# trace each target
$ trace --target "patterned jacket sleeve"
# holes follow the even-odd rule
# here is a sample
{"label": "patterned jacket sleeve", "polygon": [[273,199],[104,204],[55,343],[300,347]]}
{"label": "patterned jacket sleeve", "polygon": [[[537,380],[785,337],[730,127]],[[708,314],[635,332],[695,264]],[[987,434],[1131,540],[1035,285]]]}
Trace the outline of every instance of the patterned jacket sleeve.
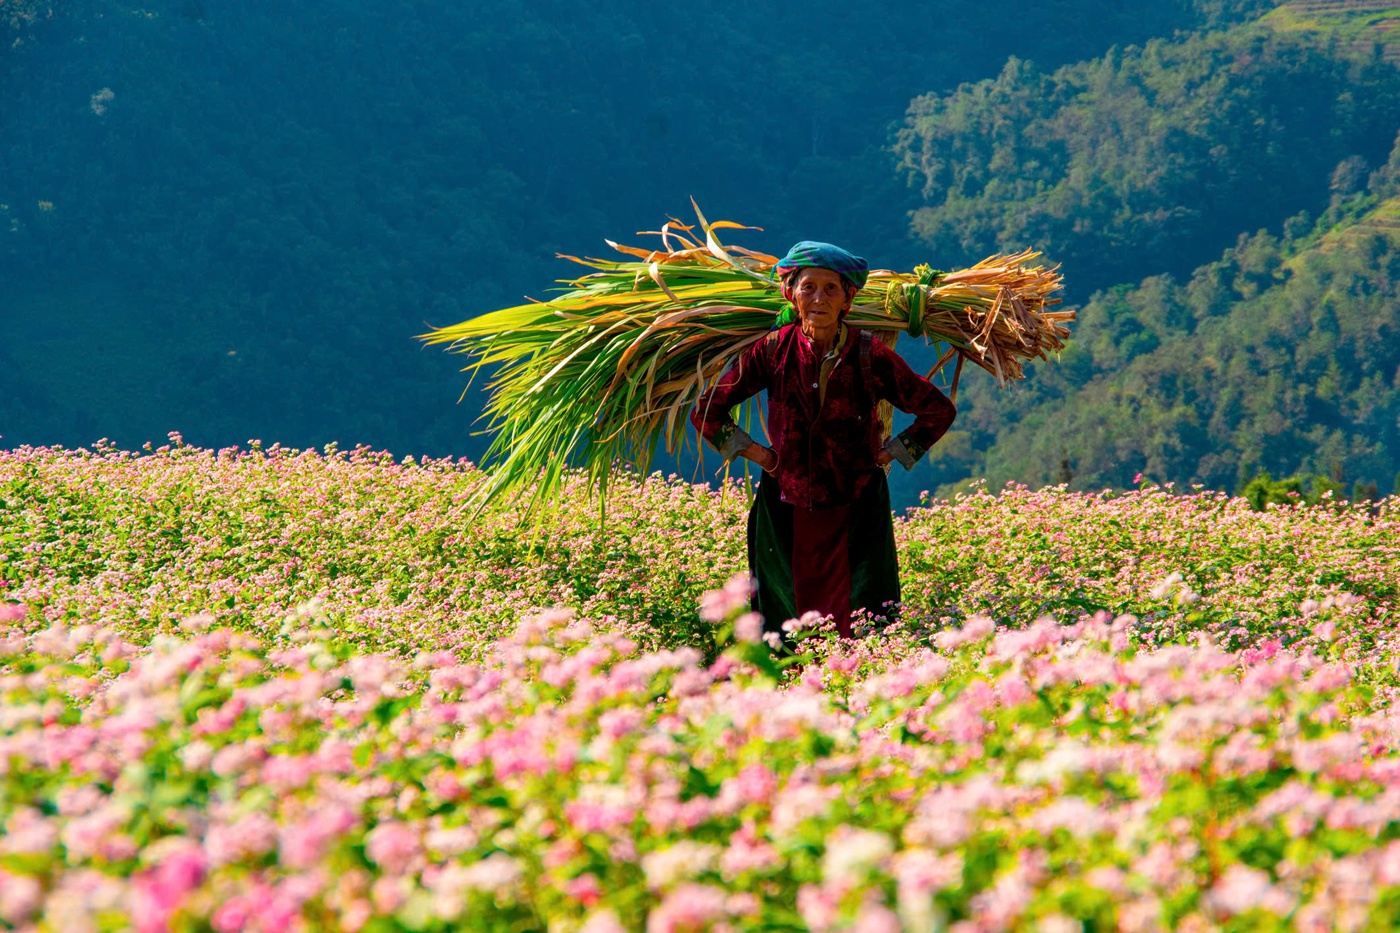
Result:
{"label": "patterned jacket sleeve", "polygon": [[954,404],[938,387],[912,370],[902,357],[876,339],[872,346],[872,373],[877,384],[877,395],[902,411],[915,416],[913,424],[888,441],[886,447],[906,469],[910,469],[947,431],[954,421],[956,410]]}
{"label": "patterned jacket sleeve", "polygon": [[769,341],[765,339],[754,343],[743,352],[738,360],[709,391],[703,394],[694,405],[690,418],[698,433],[729,462],[752,442],[752,438],[737,426],[730,413],[733,407],[770,387],[771,377],[768,348]]}

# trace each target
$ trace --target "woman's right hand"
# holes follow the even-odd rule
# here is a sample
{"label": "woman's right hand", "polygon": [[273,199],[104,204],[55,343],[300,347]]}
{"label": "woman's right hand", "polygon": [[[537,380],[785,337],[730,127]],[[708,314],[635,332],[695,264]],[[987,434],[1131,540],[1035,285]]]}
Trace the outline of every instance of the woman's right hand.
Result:
{"label": "woman's right hand", "polygon": [[760,466],[765,472],[772,473],[776,471],[778,464],[778,456],[772,448],[753,442],[743,451],[742,455]]}

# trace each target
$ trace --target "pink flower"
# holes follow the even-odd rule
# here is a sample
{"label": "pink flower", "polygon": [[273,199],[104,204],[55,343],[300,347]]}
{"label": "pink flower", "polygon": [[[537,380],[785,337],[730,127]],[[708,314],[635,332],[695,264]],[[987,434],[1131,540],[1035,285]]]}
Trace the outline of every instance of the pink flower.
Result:
{"label": "pink flower", "polygon": [[12,874],[0,868],[0,919],[15,927],[22,927],[38,908],[43,898],[43,889],[38,879],[27,876]]}
{"label": "pink flower", "polygon": [[1063,641],[1066,636],[1065,629],[1047,616],[1036,620],[1029,628],[1018,630],[1009,630],[999,633],[994,640],[988,655],[999,660],[1010,660],[1018,656],[1036,654]]}
{"label": "pink flower", "polygon": [[896,914],[880,903],[868,902],[862,905],[857,915],[853,929],[854,933],[899,933],[903,928]]}
{"label": "pink flower", "polygon": [[318,807],[296,824],[280,827],[278,844],[281,861],[289,867],[301,869],[310,868],[318,862],[332,842],[348,832],[357,822],[353,813],[342,804],[330,803]]}
{"label": "pink flower", "polygon": [[24,619],[27,613],[25,606],[16,603],[0,602],[0,624],[18,622]]}
{"label": "pink flower", "polygon": [[307,785],[316,771],[316,761],[308,756],[288,755],[275,755],[262,764],[262,782],[280,792],[286,792]]}
{"label": "pink flower", "polygon": [[212,772],[221,777],[232,777],[250,769],[254,765],[261,761],[265,754],[259,747],[241,743],[225,745],[214,754],[210,766]]}
{"label": "pink flower", "polygon": [[972,909],[979,918],[981,928],[994,931],[1008,930],[1019,919],[1031,902],[1034,893],[1019,870],[1001,876],[993,887],[974,895],[971,903]]}
{"label": "pink flower", "polygon": [[421,853],[421,845],[418,832],[406,824],[398,822],[386,822],[376,826],[366,835],[366,855],[371,861],[395,875],[404,873]]}
{"label": "pink flower", "polygon": [[176,753],[187,770],[194,772],[202,771],[208,768],[214,756],[214,749],[208,743],[201,740],[196,740],[180,748]]}
{"label": "pink flower", "polygon": [[763,633],[763,619],[761,615],[751,612],[739,615],[734,624],[734,636],[739,642],[756,643],[761,640]]}
{"label": "pink flower", "polygon": [[89,860],[99,855],[107,856],[113,843],[121,847],[120,830],[130,817],[125,810],[115,805],[110,805],[73,820],[64,827],[61,837],[68,859],[74,862]]}
{"label": "pink flower", "polygon": [[711,925],[727,916],[726,902],[727,898],[726,892],[716,887],[686,883],[665,896],[657,907],[651,911],[647,918],[646,933],[683,933],[708,929]]}
{"label": "pink flower", "polygon": [[789,634],[796,634],[806,631],[812,631],[818,628],[824,619],[822,614],[813,609],[803,613],[801,617],[784,621],[781,626],[782,631]]}
{"label": "pink flower", "polygon": [[1084,925],[1079,921],[1063,914],[1051,914],[1040,918],[1038,925],[1039,933],[1081,933]]}
{"label": "pink flower", "polygon": [[778,865],[782,862],[782,857],[772,845],[758,837],[754,825],[746,822],[731,838],[729,846],[722,851],[719,860],[719,868],[725,880],[734,881],[738,876],[752,872],[761,872]]}
{"label": "pink flower", "polygon": [[1298,771],[1309,774],[1323,771],[1337,764],[1352,761],[1359,757],[1361,746],[1360,738],[1349,733],[1340,733],[1332,736],[1314,741],[1294,741],[1292,749],[1294,766]]}
{"label": "pink flower", "polygon": [[939,632],[935,637],[935,643],[940,649],[951,650],[966,644],[980,642],[990,636],[995,630],[995,624],[990,617],[983,615],[976,615],[966,621],[960,629],[952,629]]}
{"label": "pink flower", "polygon": [[135,876],[132,881],[131,917],[139,933],[166,933],[171,918],[181,906],[186,896],[198,887],[203,879],[207,864],[204,854],[195,843],[191,842],[167,856],[153,869]]}
{"label": "pink flower", "polygon": [[839,903],[835,894],[821,887],[809,884],[799,887],[796,904],[799,915],[813,933],[823,933],[832,928],[837,918]]}
{"label": "pink flower", "polygon": [[627,933],[627,928],[623,925],[615,912],[610,909],[604,909],[590,914],[583,924],[579,929],[579,933]]}
{"label": "pink flower", "polygon": [[748,607],[752,591],[751,581],[747,573],[739,573],[731,577],[722,589],[707,591],[701,597],[699,615],[706,621],[714,623],[720,622]]}
{"label": "pink flower", "polygon": [[0,834],[0,854],[27,855],[48,855],[58,841],[58,831],[53,822],[42,816],[39,811],[29,807],[20,807],[13,812],[6,823],[4,832]]}
{"label": "pink flower", "polygon": [[[473,891],[485,891],[500,903],[512,898],[512,890],[524,874],[518,861],[502,852],[496,852],[468,865],[450,861],[441,871],[434,866],[423,874],[424,882],[433,893],[434,912],[444,920],[456,919],[466,907],[466,895]],[[400,878],[405,892],[412,890],[412,882],[407,878]]]}
{"label": "pink flower", "polygon": [[895,855],[893,873],[897,881],[901,904],[907,899],[927,898],[935,892],[956,886],[961,883],[963,871],[963,859],[960,853],[940,855],[926,849],[907,849]]}
{"label": "pink flower", "polygon": [[384,915],[392,914],[407,902],[412,890],[412,884],[410,880],[401,876],[385,875],[376,879],[371,886],[371,900],[377,913]]}
{"label": "pink flower", "polygon": [[1049,805],[1029,817],[1028,826],[1047,836],[1057,829],[1067,830],[1075,838],[1086,839],[1094,835],[1111,830],[1114,825],[1112,815],[1080,797],[1067,796],[1054,799]]}
{"label": "pink flower", "polygon": [[438,855],[455,856],[474,848],[480,842],[480,834],[477,829],[469,824],[450,827],[442,827],[431,829],[426,833],[425,844],[426,849]]}
{"label": "pink flower", "polygon": [[1085,876],[1085,881],[1092,887],[1108,893],[1119,898],[1126,896],[1128,889],[1128,879],[1126,873],[1118,867],[1105,865],[1090,870]]}
{"label": "pink flower", "polygon": [[351,658],[347,665],[347,671],[357,694],[363,697],[394,696],[398,695],[397,683],[403,678],[404,672],[397,660],[389,656],[380,654],[358,655]]}
{"label": "pink flower", "polygon": [[629,801],[625,789],[615,785],[586,785],[580,789],[578,798],[565,804],[565,816],[577,831],[606,833],[614,829],[630,825],[636,817],[636,811]]}
{"label": "pink flower", "polygon": [[996,690],[1002,704],[1006,706],[1017,706],[1035,699],[1036,695],[1023,675],[1013,670],[1009,671],[996,681]]}
{"label": "pink flower", "polygon": [[277,896],[273,889],[261,881],[255,881],[246,893],[229,898],[215,910],[210,922],[217,933],[239,933],[246,930],[256,930],[260,933],[283,933],[291,924],[297,912],[294,905]]}
{"label": "pink flower", "polygon": [[465,885],[470,889],[493,893],[499,899],[505,891],[517,883],[524,874],[522,867],[516,859],[504,853],[496,852],[466,867],[462,877]]}
{"label": "pink flower", "polygon": [[262,855],[272,850],[276,844],[278,831],[277,823],[265,813],[255,812],[231,824],[216,824],[210,827],[205,836],[204,847],[210,860],[217,865],[227,864]]}
{"label": "pink flower", "polygon": [[589,908],[593,907],[602,897],[602,888],[596,875],[587,873],[567,881],[564,886],[565,894]]}
{"label": "pink flower", "polygon": [[751,804],[767,803],[778,789],[778,779],[774,772],[764,764],[757,763],[746,766],[738,774],[724,782],[720,791],[720,800],[731,801],[739,807]]}
{"label": "pink flower", "polygon": [[1194,844],[1188,842],[1176,847],[1160,841],[1151,846],[1147,852],[1135,861],[1132,867],[1132,872],[1143,877],[1160,889],[1169,890],[1187,881],[1189,877],[1188,870],[1182,866],[1195,854]]}
{"label": "pink flower", "polygon": [[1292,899],[1282,892],[1275,889],[1266,873],[1236,862],[1228,867],[1221,878],[1205,897],[1206,904],[1217,913],[1226,916],[1233,916],[1260,908],[1276,913],[1286,913],[1292,910]]}

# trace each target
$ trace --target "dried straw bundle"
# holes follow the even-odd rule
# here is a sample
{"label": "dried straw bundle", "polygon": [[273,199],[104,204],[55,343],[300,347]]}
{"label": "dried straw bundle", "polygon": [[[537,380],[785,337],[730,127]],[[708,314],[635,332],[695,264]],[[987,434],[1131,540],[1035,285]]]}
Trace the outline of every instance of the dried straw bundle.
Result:
{"label": "dried straw bundle", "polygon": [[[591,484],[603,494],[613,466],[621,460],[646,470],[662,438],[671,453],[685,446],[688,408],[750,345],[761,340],[788,306],[771,271],[778,258],[719,242],[716,230],[751,228],[725,221],[709,223],[696,207],[703,243],[694,236],[695,228],[672,220],[659,231],[663,248],[654,251],[607,242],[628,260],[568,258],[594,271],[564,283],[568,288],[552,299],[500,310],[422,335],[420,339],[470,356],[467,373],[493,367],[484,414],[495,436],[486,458],[495,468],[477,493],[478,504],[534,486],[530,505],[551,498],[568,467],[586,468]],[[970,359],[1003,383],[1023,377],[1022,362],[1061,349],[1074,311],[1050,311],[1062,281],[1057,269],[1029,265],[1039,254],[1030,251],[991,258],[967,270],[944,275],[922,266],[911,274],[875,270],[855,300],[848,322],[876,332],[891,346],[902,332],[948,347],[930,375],[954,359]],[[751,423],[756,407],[750,403],[741,419]]]}

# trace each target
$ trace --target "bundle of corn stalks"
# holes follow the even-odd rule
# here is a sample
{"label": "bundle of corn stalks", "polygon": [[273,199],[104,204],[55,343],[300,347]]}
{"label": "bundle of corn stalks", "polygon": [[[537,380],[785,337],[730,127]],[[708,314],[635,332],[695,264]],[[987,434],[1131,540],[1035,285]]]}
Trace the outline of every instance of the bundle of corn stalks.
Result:
{"label": "bundle of corn stalks", "polygon": [[[583,467],[601,496],[616,463],[632,463],[645,473],[663,438],[669,453],[684,448],[689,407],[744,351],[792,313],[771,270],[778,258],[721,242],[716,231],[757,229],[726,221],[708,223],[693,201],[700,228],[673,220],[657,232],[662,248],[650,250],[606,242],[626,260],[567,258],[594,271],[565,283],[563,293],[549,300],[498,310],[419,337],[472,358],[464,373],[492,368],[484,417],[495,436],[486,458],[494,469],[475,495],[479,505],[534,485],[531,505],[552,498],[568,468]],[[965,359],[985,369],[1003,385],[1023,377],[1022,362],[1061,350],[1074,310],[1049,311],[1062,281],[1057,269],[1031,265],[1039,254],[1030,251],[989,258],[969,269],[945,274],[922,265],[911,274],[873,270],[846,319],[852,326],[871,330],[891,347],[902,332],[933,342],[942,352],[929,377],[957,358],[953,393]],[[751,425],[757,404],[749,403],[740,420]]]}

